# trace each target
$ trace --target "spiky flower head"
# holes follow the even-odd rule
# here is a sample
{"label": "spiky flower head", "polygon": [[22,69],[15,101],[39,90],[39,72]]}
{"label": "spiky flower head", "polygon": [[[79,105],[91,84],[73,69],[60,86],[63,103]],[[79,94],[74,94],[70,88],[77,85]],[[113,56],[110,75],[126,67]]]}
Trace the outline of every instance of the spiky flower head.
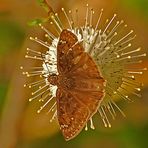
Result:
{"label": "spiky flower head", "polygon": [[[56,95],[57,86],[49,83],[48,78],[51,75],[58,74],[57,65],[57,47],[59,40],[59,36],[63,29],[67,29],[76,35],[78,39],[78,42],[82,44],[85,51],[92,57],[96,64],[102,76],[106,80],[105,93],[105,97],[104,97],[100,107],[98,108],[98,112],[106,128],[107,127],[111,127],[111,125],[107,115],[108,112],[114,120],[116,115],[115,108],[119,110],[123,116],[125,116],[122,110],[118,106],[115,102],[115,98],[121,98],[128,101],[132,101],[132,99],[127,95],[132,94],[138,97],[142,97],[141,96],[140,92],[142,84],[135,79],[135,75],[141,75],[146,68],[136,69],[132,68],[133,64],[141,63],[142,62],[141,58],[147,55],[141,52],[141,48],[132,49],[132,40],[136,37],[133,34],[133,30],[127,32],[126,34],[118,35],[123,30],[127,28],[127,25],[125,25],[123,20],[120,21],[116,20],[117,15],[115,13],[112,18],[108,19],[107,20],[104,25],[104,28],[100,28],[101,19],[103,14],[103,9],[101,9],[99,15],[98,13],[98,18],[94,18],[94,10],[87,5],[86,8],[86,13],[85,20],[83,25],[78,25],[79,19],[78,18],[79,13],[77,9],[73,11],[71,10],[67,12],[64,8],[61,8],[61,14],[66,17],[64,18],[69,25],[69,27],[65,27],[57,13],[54,13],[51,7],[43,0],[43,5],[48,12],[48,18],[44,20],[50,22],[50,25],[53,25],[56,33],[52,33],[53,31],[43,26],[44,23],[39,23],[39,27],[45,32],[45,37],[47,37],[47,41],[43,41],[35,37],[30,37],[31,40],[36,42],[42,45],[47,48],[46,52],[37,51],[33,49],[27,48],[27,54],[25,57],[27,58],[41,61],[39,67],[33,67],[31,72],[24,72],[22,73],[28,77],[36,77],[37,81],[23,85],[26,87],[37,89],[32,93],[32,97],[28,100],[31,101],[37,99],[41,102],[43,102],[43,104],[37,112],[40,113],[45,107],[49,108],[49,112],[53,112],[53,117],[52,115],[51,122],[57,116],[56,103],[55,99]],[[91,128],[94,129],[93,121],[90,118]],[[52,106],[48,107],[51,101],[54,102]],[[97,21],[94,26],[93,20]],[[87,124],[85,129],[87,130]]]}

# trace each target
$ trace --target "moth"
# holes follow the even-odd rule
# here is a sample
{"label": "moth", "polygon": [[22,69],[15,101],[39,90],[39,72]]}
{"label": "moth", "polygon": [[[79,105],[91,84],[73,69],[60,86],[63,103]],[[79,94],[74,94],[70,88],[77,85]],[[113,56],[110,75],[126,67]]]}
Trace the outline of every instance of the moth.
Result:
{"label": "moth", "polygon": [[57,109],[57,116],[62,133],[66,140],[70,140],[79,134],[87,123],[97,111],[100,104],[103,99],[104,93],[104,89],[105,81],[101,75],[98,68],[93,60],[88,53],[84,52],[84,49],[77,39],[76,35],[66,29],[61,32],[60,37],[57,48],[57,63],[58,75],[50,75],[48,78],[49,83],[53,85],[57,85],[58,88],[56,93]]}

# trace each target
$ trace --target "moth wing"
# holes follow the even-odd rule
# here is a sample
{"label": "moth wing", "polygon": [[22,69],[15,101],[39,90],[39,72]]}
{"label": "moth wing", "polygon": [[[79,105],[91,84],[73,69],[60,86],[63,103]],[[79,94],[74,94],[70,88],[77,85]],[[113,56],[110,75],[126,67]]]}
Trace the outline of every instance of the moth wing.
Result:
{"label": "moth wing", "polygon": [[[89,55],[88,53],[83,53],[79,61],[77,61],[79,66],[76,65],[71,71],[70,76],[73,80],[74,82],[74,88],[71,90],[79,100],[80,101],[88,108],[90,113],[90,117],[94,115],[98,109],[103,99],[105,92],[104,93],[105,85],[105,81],[100,72],[98,68],[93,60]],[[80,63],[83,63],[81,66]],[[83,61],[84,60],[86,61]]]}
{"label": "moth wing", "polygon": [[85,105],[80,101],[72,93],[65,91],[61,89],[58,89],[57,92],[57,114],[60,127],[63,135],[66,140],[68,140],[72,139],[80,133],[83,128],[86,124],[90,116],[89,111]]}
{"label": "moth wing", "polygon": [[80,132],[88,121],[96,112],[104,96],[104,88],[105,82],[101,75],[99,70],[95,63],[88,53],[84,52],[84,50],[82,46],[78,41],[77,37],[71,32],[67,30],[63,30],[61,34],[57,49],[58,61],[58,68],[59,74],[65,74],[67,77],[72,78],[74,85],[73,83],[73,88],[70,90],[66,90],[58,89],[57,94],[57,104],[58,118],[61,129],[64,136],[66,140],[69,140],[73,138],[80,133]]}
{"label": "moth wing", "polygon": [[70,69],[73,68],[75,66],[74,61],[73,61],[75,57],[79,57],[79,55],[81,55],[84,51],[84,50],[81,44],[77,42],[79,41],[78,40],[75,34],[72,33],[72,32],[65,29],[61,32],[57,48],[57,68],[59,73],[67,73],[72,70]]}

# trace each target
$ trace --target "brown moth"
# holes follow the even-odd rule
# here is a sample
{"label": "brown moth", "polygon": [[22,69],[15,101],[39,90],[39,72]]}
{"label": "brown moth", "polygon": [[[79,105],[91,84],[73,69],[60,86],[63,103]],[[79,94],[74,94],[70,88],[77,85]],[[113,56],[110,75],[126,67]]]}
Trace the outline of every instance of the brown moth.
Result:
{"label": "brown moth", "polygon": [[104,94],[104,85],[105,81],[102,77],[95,63],[88,53],[84,52],[83,46],[79,43],[77,38],[72,32],[67,30],[63,30],[60,35],[60,37],[57,48],[57,63],[58,75],[53,75],[49,76],[48,81],[53,85],[57,85],[58,88],[56,93],[57,109],[57,116],[62,133],[66,140],[70,140],[79,134],[90,118],[96,113],[99,106],[103,98]]}

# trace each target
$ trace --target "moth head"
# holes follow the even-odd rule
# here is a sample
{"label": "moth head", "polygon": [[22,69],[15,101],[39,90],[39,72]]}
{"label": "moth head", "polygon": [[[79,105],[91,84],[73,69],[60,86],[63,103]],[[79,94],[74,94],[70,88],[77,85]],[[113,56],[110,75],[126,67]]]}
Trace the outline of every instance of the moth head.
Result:
{"label": "moth head", "polygon": [[53,85],[57,85],[58,83],[58,76],[56,74],[52,74],[48,76],[48,82]]}

